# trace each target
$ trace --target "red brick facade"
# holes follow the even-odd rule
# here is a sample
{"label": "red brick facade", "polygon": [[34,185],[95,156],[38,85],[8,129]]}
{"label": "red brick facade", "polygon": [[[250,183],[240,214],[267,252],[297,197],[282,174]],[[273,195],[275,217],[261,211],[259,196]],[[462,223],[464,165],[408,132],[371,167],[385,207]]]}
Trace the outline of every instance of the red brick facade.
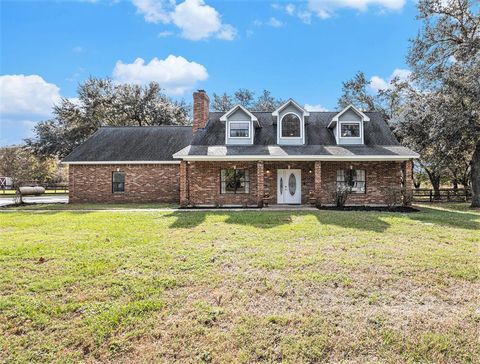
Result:
{"label": "red brick facade", "polygon": [[387,190],[392,189],[401,189],[402,175],[402,163],[393,161],[391,162],[321,162],[322,185],[323,193],[320,199],[322,204],[330,204],[334,202],[328,193],[328,189],[332,187],[336,180],[336,174],[338,169],[363,169],[366,173],[366,193],[352,193],[347,200],[347,205],[384,205]]}
{"label": "red brick facade", "polygon": [[[140,164],[104,165],[77,165],[71,164],[69,167],[69,199],[70,203],[92,202],[122,203],[125,202],[151,202],[168,203],[166,202],[178,203],[179,199],[179,164]],[[117,170],[125,173],[125,192],[117,193],[112,193],[112,173]]]}
{"label": "red brick facade", "polygon": [[[405,188],[412,190],[411,162],[270,162],[266,161],[238,162],[183,162],[179,164],[105,165],[70,165],[70,202],[167,202],[178,203],[182,206],[262,206],[264,202],[270,204],[277,204],[277,169],[301,169],[301,204],[330,204],[334,202],[327,191],[335,184],[337,169],[364,169],[366,173],[366,193],[350,194],[346,204],[365,205],[385,205],[385,197],[388,190],[402,188],[402,172],[406,178]],[[221,194],[221,169],[247,169],[249,173],[249,192],[240,194]],[[125,193],[112,193],[112,172],[118,170],[125,173]]]}
{"label": "red brick facade", "polygon": [[194,103],[193,108],[193,119],[192,132],[195,134],[198,129],[204,128],[209,118],[209,98],[207,94],[204,90],[199,90],[193,93],[193,99]]}

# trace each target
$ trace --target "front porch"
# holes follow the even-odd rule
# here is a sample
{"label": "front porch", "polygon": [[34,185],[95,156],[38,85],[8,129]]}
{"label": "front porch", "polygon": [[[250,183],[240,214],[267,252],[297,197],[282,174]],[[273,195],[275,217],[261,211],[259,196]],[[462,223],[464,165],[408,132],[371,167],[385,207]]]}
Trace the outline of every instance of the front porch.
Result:
{"label": "front porch", "polygon": [[[385,205],[388,190],[405,188],[412,190],[411,161],[248,161],[182,161],[180,167],[180,206],[185,207],[205,206],[218,207],[232,207],[236,206],[249,207],[259,207],[286,204],[320,206],[334,203],[328,190],[335,188],[340,170],[346,171],[350,170],[361,171],[364,177],[362,190],[354,192],[349,196],[347,204],[352,205]],[[283,194],[288,197],[284,199]]]}

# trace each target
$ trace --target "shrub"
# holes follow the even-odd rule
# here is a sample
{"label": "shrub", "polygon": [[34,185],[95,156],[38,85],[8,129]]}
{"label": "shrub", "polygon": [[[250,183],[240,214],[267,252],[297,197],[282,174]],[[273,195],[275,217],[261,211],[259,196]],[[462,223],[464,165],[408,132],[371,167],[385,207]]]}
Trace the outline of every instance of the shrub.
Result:
{"label": "shrub", "polygon": [[385,202],[389,209],[390,208],[394,207],[402,203],[402,193],[400,189],[394,188],[386,188],[384,193],[385,197]]}
{"label": "shrub", "polygon": [[344,207],[348,198],[348,197],[351,193],[351,187],[344,185],[339,185],[333,184],[327,187],[327,191],[337,207]]}

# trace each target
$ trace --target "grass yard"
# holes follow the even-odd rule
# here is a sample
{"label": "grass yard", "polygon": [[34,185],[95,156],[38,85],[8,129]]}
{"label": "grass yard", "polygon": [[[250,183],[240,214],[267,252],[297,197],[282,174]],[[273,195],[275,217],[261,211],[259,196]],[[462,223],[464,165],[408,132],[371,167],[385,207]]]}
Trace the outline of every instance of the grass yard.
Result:
{"label": "grass yard", "polygon": [[480,213],[460,204],[425,206],[421,212],[408,214],[369,212],[309,211],[175,212],[143,211],[52,211],[26,212],[11,210],[0,214],[0,362],[130,362],[233,363],[273,362],[300,363],[331,362],[392,362],[479,363],[480,359],[479,331],[480,323]]}

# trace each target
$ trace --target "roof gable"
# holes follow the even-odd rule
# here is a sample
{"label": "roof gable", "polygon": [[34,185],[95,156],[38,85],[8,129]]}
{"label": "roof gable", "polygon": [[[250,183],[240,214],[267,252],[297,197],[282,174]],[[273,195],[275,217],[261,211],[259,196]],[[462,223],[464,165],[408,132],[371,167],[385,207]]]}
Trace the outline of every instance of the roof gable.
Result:
{"label": "roof gable", "polygon": [[328,128],[333,127],[342,115],[348,111],[351,110],[361,117],[363,122],[364,121],[370,121],[370,119],[367,115],[357,108],[352,104],[350,104],[341,111],[334,116],[328,125]]}
{"label": "roof gable", "polygon": [[303,116],[308,116],[311,114],[297,103],[297,102],[290,98],[290,99],[279,107],[274,111],[273,110],[272,116],[277,117],[278,117],[282,110],[283,110],[290,105],[292,105],[300,111],[302,112]]}

